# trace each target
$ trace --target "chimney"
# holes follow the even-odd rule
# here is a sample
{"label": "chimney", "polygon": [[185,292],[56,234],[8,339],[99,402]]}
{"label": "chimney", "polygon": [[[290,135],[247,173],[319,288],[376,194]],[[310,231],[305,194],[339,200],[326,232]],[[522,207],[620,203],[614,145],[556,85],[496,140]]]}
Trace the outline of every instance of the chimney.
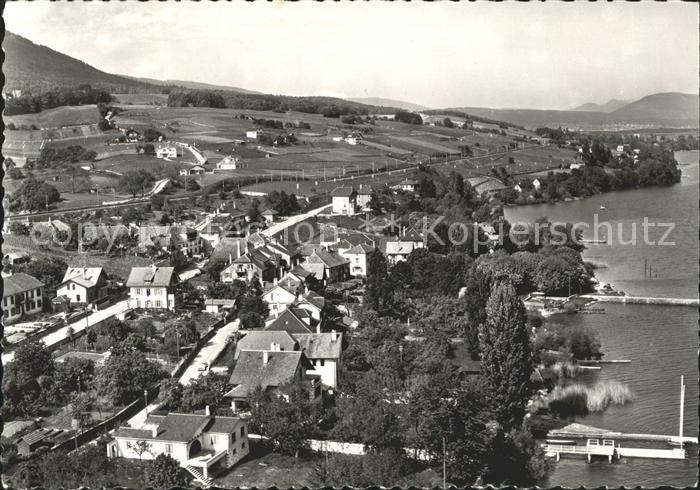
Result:
{"label": "chimney", "polygon": [[241,255],[241,249],[240,240],[239,240],[235,243],[237,243],[237,249],[238,257],[242,256]]}
{"label": "chimney", "polygon": [[335,329],[334,328],[331,332],[331,339],[334,343],[337,339],[337,333]]}
{"label": "chimney", "polygon": [[320,321],[318,325],[317,323],[316,329],[316,333],[319,334],[321,333]]}
{"label": "chimney", "polygon": [[264,351],[263,354],[263,364],[267,364],[269,360],[269,353],[266,351]]}
{"label": "chimney", "polygon": [[211,414],[210,407],[211,406],[207,405],[205,407],[205,414],[206,416],[210,416]]}
{"label": "chimney", "polygon": [[152,429],[152,436],[153,438],[157,438],[158,434],[158,428],[157,426],[153,426]]}
{"label": "chimney", "polygon": [[270,351],[275,352],[280,352],[281,350],[281,345],[278,343],[272,342],[270,346]]}
{"label": "chimney", "polygon": [[273,280],[273,285],[277,285],[278,283],[278,279],[276,276]]}

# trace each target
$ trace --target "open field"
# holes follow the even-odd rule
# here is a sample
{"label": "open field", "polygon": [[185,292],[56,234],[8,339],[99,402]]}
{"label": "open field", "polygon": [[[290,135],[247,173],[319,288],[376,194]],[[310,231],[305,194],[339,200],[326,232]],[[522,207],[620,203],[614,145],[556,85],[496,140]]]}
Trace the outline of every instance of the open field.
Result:
{"label": "open field", "polygon": [[98,110],[96,105],[84,105],[82,106],[63,106],[45,110],[38,113],[17,115],[13,116],[4,116],[5,124],[13,123],[17,126],[23,125],[28,126],[33,125],[40,129],[47,128],[59,128],[67,126],[74,126],[88,124],[97,124],[102,118]]}
{"label": "open field", "polygon": [[114,104],[143,105],[167,105],[168,94],[112,94],[115,97]]}

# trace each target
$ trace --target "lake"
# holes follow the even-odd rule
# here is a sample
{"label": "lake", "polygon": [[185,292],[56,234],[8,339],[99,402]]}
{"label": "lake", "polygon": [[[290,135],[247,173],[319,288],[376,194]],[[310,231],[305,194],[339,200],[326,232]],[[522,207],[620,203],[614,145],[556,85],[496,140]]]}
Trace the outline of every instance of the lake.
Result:
{"label": "lake", "polygon": [[[617,431],[642,433],[677,434],[679,421],[680,376],[685,375],[686,387],[684,435],[698,435],[698,315],[696,307],[601,304],[606,313],[557,317],[550,320],[588,326],[598,332],[606,359],[631,359],[631,364],[603,365],[601,370],[581,376],[576,380],[588,384],[608,379],[627,383],[637,398],[627,405],[611,407],[605,412],[575,418],[576,422]],[[595,271],[598,278],[632,295],[690,298],[698,295],[698,151],[675,153],[684,175],[680,183],[670,187],[611,192],[583,200],[510,208],[506,208],[506,217],[510,222],[531,221],[545,215],[552,221],[584,222],[593,223],[594,215],[599,214],[599,221],[609,220],[616,235],[618,225],[626,242],[632,235],[633,223],[637,226],[637,238],[643,240],[642,224],[645,216],[652,222],[676,224],[666,240],[675,244],[666,246],[647,244],[624,245],[608,236],[608,244],[590,244],[583,257],[606,266]],[[541,486],[641,486],[652,487],[663,485],[686,486],[696,483],[698,465],[697,446],[689,446],[689,459],[684,461],[628,459],[610,464],[605,460],[587,464],[584,458],[562,458]],[[651,228],[648,241],[657,241],[665,231]],[[644,279],[644,259],[651,267],[651,278]],[[592,238],[594,233],[587,231],[583,237]]]}

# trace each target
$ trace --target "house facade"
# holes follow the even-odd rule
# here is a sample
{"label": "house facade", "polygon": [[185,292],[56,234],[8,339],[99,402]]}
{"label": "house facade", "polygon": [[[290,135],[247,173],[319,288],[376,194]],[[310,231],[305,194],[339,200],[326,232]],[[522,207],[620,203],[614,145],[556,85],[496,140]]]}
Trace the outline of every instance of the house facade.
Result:
{"label": "house facade", "polygon": [[18,319],[24,315],[31,315],[41,312],[43,308],[43,283],[34,277],[24,273],[18,273],[4,278],[3,297],[3,318],[5,322],[13,321]]}
{"label": "house facade", "polygon": [[338,388],[341,369],[342,339],[342,334],[332,331],[333,332],[305,334],[296,334],[293,336],[299,344],[299,348],[309,360],[314,368],[307,370],[307,374],[312,375],[319,375],[323,388],[334,390]]}
{"label": "house facade", "polygon": [[332,213],[342,215],[351,215],[355,213],[355,194],[352,187],[337,187],[331,192],[332,202]]}
{"label": "house facade", "polygon": [[349,261],[338,254],[337,253],[321,249],[318,249],[313,251],[302,266],[315,275],[316,279],[322,281],[327,284],[344,281],[350,277],[350,265]]}
{"label": "house facade", "polygon": [[288,284],[282,284],[278,283],[270,288],[263,294],[262,299],[268,304],[270,315],[277,316],[285,310],[296,301],[297,297],[295,290]]}
{"label": "house facade", "polygon": [[367,273],[367,256],[375,250],[372,246],[365,244],[360,244],[348,249],[343,249],[339,251],[340,255],[349,261],[349,272],[352,277],[364,277]]}
{"label": "house facade", "polygon": [[129,306],[133,308],[156,309],[163,309],[174,310],[175,306],[174,285],[174,267],[157,267],[154,265],[150,267],[136,267],[132,268],[126,285],[129,290]]}
{"label": "house facade", "polygon": [[151,460],[162,454],[169,455],[194,476],[201,483],[210,484],[209,471],[216,466],[230,468],[249,453],[248,428],[246,420],[236,417],[212,416],[207,406],[204,414],[169,413],[164,416],[150,415],[141,429],[121,427],[114,432],[114,439],[107,444],[107,458],[121,458],[145,460]]}
{"label": "house facade", "polygon": [[58,286],[56,291],[57,297],[65,296],[70,302],[70,304],[89,304],[103,296],[103,289],[107,282],[106,275],[102,268],[69,267],[64,275],[62,282]]}
{"label": "house facade", "polygon": [[161,159],[166,158],[177,158],[177,148],[173,146],[169,146],[171,147],[161,147],[156,150],[156,157]]}

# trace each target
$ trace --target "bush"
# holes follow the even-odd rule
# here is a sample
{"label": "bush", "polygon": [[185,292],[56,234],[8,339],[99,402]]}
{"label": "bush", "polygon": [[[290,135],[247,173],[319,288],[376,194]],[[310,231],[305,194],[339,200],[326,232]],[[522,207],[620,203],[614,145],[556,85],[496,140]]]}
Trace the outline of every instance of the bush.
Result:
{"label": "bush", "polygon": [[634,395],[626,384],[614,381],[603,381],[591,386],[576,384],[563,387],[557,387],[549,396],[549,405],[550,409],[562,416],[582,415],[591,412],[603,412],[611,405],[623,405],[634,400]]}

